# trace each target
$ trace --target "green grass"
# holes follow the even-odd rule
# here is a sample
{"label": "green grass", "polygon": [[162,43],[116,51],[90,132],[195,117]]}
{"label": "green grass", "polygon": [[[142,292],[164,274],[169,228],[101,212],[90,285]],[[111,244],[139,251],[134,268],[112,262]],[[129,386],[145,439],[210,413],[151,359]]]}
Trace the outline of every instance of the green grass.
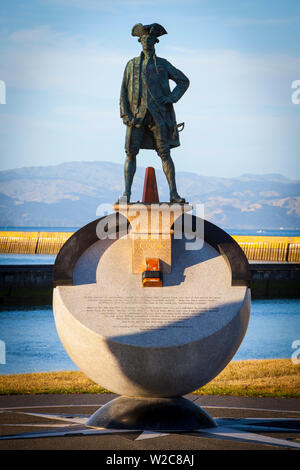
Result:
{"label": "green grass", "polygon": [[[207,385],[193,392],[194,394],[203,395],[261,396],[295,398],[300,398],[300,364],[296,365],[289,359],[268,359],[261,360],[233,361],[214,379]],[[0,375],[0,395],[31,394],[68,394],[91,393],[109,393],[109,391],[96,384],[79,371],[66,371],[62,372],[33,373],[5,375]]]}

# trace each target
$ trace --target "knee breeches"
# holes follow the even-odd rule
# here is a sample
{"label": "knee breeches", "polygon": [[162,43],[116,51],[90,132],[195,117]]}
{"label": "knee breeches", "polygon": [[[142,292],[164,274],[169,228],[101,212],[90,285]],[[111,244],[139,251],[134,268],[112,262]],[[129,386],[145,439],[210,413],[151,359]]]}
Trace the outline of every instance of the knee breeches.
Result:
{"label": "knee breeches", "polygon": [[137,155],[139,151],[142,146],[145,132],[152,133],[154,147],[159,156],[162,158],[166,155],[169,155],[170,148],[169,143],[168,129],[165,123],[159,124],[156,123],[153,118],[149,111],[147,111],[146,115],[140,127],[131,127],[127,126],[126,139],[125,149],[127,154],[133,156]]}

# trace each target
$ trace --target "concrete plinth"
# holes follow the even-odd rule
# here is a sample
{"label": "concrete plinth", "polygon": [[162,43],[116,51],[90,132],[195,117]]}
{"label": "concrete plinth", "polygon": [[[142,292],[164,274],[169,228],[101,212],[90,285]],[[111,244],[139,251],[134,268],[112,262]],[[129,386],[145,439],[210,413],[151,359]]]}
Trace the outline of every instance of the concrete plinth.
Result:
{"label": "concrete plinth", "polygon": [[168,203],[135,203],[129,204],[115,204],[114,209],[120,214],[126,217],[129,222],[131,227],[129,235],[132,240],[132,273],[143,273],[145,257],[156,257],[160,259],[161,271],[165,273],[170,273],[172,268],[171,263],[171,237],[173,233],[172,227],[175,221],[186,212],[190,212],[193,208],[190,204]]}

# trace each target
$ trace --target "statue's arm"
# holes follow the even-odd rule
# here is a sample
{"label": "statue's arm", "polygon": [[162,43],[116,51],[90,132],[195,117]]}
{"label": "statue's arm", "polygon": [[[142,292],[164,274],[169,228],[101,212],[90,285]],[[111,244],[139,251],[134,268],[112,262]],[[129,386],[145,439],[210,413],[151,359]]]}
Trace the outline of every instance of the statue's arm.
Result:
{"label": "statue's arm", "polygon": [[128,90],[129,72],[130,62],[127,63],[124,73],[121,87],[120,100],[120,115],[123,120],[123,121],[126,125],[132,118],[132,114],[130,108],[128,97]]}
{"label": "statue's arm", "polygon": [[170,97],[174,103],[178,101],[181,98],[188,88],[190,83],[188,78],[181,71],[177,69],[171,64],[167,61],[168,73],[168,78],[174,81],[176,84],[175,88],[171,91]]}

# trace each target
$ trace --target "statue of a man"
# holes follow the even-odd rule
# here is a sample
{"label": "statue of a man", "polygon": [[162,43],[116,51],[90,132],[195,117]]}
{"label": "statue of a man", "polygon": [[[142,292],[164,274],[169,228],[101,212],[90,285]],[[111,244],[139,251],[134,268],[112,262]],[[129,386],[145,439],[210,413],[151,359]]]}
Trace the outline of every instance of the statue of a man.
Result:
{"label": "statue of a man", "polygon": [[[127,127],[125,149],[126,153],[125,170],[125,191],[123,196],[130,200],[132,183],[136,169],[136,156],[140,149],[155,149],[162,161],[162,167],[167,179],[170,191],[170,202],[184,203],[185,199],[179,196],[176,188],[174,164],[170,154],[170,148],[180,146],[178,128],[181,124],[177,125],[173,104],[181,98],[189,86],[189,79],[165,59],[156,56],[154,47],[155,43],[159,42],[158,37],[168,33],[161,25],[155,23],[150,25],[136,24],[132,30],[132,36],[138,36],[143,48],[139,57],[135,57],[127,63],[124,74],[121,91],[120,102],[120,113],[124,123]],[[171,91],[169,84],[169,79],[173,80],[176,84],[175,88]]]}

